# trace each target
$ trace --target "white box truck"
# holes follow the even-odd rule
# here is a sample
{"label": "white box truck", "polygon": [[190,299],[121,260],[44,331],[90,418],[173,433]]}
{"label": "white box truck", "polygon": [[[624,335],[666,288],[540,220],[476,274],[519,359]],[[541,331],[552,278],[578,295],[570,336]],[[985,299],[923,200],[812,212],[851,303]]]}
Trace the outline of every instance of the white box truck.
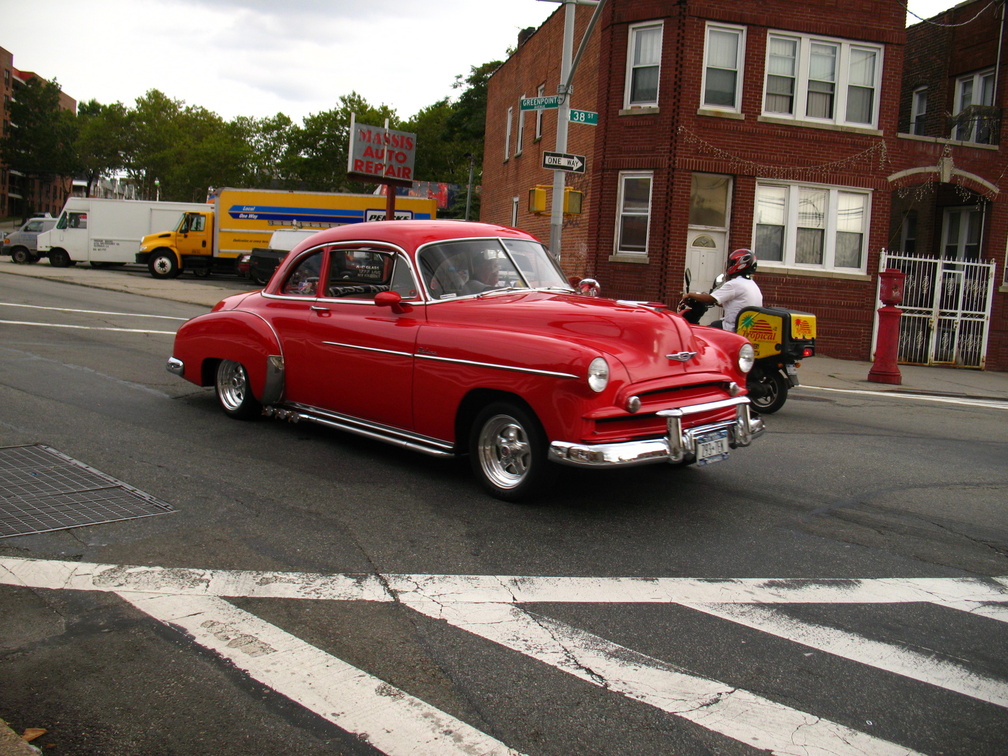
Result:
{"label": "white box truck", "polygon": [[66,267],[79,262],[89,262],[94,265],[133,263],[143,237],[154,232],[177,227],[185,212],[204,210],[206,203],[189,203],[85,198],[71,197],[67,201],[53,228],[39,235],[37,241],[37,254],[48,257],[51,266]]}

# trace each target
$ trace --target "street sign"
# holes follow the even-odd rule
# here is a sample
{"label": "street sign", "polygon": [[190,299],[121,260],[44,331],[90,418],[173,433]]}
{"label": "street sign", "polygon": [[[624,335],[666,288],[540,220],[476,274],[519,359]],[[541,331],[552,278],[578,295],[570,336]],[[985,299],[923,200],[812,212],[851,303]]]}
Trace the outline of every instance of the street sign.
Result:
{"label": "street sign", "polygon": [[558,95],[527,98],[520,98],[520,111],[526,111],[548,109],[558,109],[564,97]]}
{"label": "street sign", "polygon": [[569,121],[575,123],[580,123],[590,125],[598,125],[598,112],[571,109],[569,112]]}
{"label": "street sign", "polygon": [[585,156],[553,152],[543,152],[543,168],[557,170],[579,173],[585,173]]}

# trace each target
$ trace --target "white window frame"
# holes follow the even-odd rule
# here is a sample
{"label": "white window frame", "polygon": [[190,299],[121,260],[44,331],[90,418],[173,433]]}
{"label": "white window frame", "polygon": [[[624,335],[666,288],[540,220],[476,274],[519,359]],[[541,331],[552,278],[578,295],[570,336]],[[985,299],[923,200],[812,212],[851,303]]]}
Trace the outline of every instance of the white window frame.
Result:
{"label": "white window frame", "polygon": [[[518,123],[516,139],[515,151],[514,153],[516,157],[521,155],[523,150],[523,145],[525,125],[525,115],[526,111],[519,109],[518,118]],[[526,95],[523,92],[521,98],[525,99]]]}
{"label": "white window frame", "polygon": [[[705,109],[721,110],[732,112],[741,112],[742,85],[744,80],[744,55],[746,47],[745,27],[730,26],[721,24],[707,23],[705,35],[705,48],[703,73],[701,85],[701,107]],[[708,73],[712,67],[710,61],[712,32],[728,33],[736,35],[736,56],[734,101],[731,105],[721,104],[715,104],[707,102],[707,85]],[[718,69],[722,70],[733,70],[731,69]]]}
{"label": "white window frame", "polygon": [[[783,31],[772,31],[768,33],[764,81],[762,116],[777,119],[783,119],[812,124],[830,124],[855,128],[878,129],[884,50],[882,46],[842,39],[802,35]],[[776,39],[797,43],[796,48],[792,109],[790,113],[769,110],[767,102],[769,95],[769,78],[772,74],[771,67],[771,43]],[[812,45],[834,48],[836,52],[836,65],[833,74],[833,114],[829,117],[808,116],[810,81],[828,81],[824,79],[811,79]],[[872,92],[871,109],[871,118],[869,122],[848,120],[847,114],[851,93],[856,90],[870,88]],[[863,86],[851,78],[852,55],[857,51],[874,54],[874,70],[870,86]]]}
{"label": "white window frame", "polygon": [[[777,267],[801,271],[824,271],[854,274],[866,274],[871,221],[872,191],[863,189],[843,186],[759,180],[756,187],[752,239],[752,248],[756,251],[760,267],[766,269]],[[764,188],[784,189],[785,198],[782,253],[783,260],[772,260],[761,254],[757,241],[760,216],[759,211],[760,191]],[[815,228],[815,224],[801,217],[799,205],[803,191],[809,194],[823,192],[827,193],[827,199],[823,227],[823,261],[816,264],[797,262],[799,228]],[[860,258],[860,267],[837,266],[835,262],[836,258],[838,233],[838,208],[841,200],[855,197],[861,198],[862,210]]]}
{"label": "white window frame", "polygon": [[[649,247],[651,210],[654,187],[654,176],[652,171],[628,171],[619,173],[618,193],[614,234],[614,256],[646,259]],[[644,250],[624,249],[622,243],[623,218],[631,216],[636,217],[641,216],[645,218]],[[646,209],[643,213],[635,210],[628,210],[625,206],[625,192],[627,181],[647,179],[648,185],[648,196]]]}
{"label": "white window frame", "polygon": [[504,145],[504,154],[503,158],[506,163],[510,158],[510,146],[512,134],[513,111],[513,107],[508,107],[507,114]]}
{"label": "white window frame", "polygon": [[[963,102],[963,90],[968,83],[971,87],[970,105],[989,105],[994,104],[982,102],[983,85],[986,80],[990,80],[992,94],[994,89],[994,68],[988,68],[963,76],[956,79],[953,106],[953,118],[965,109]],[[960,127],[953,126],[950,138],[956,140],[968,142],[989,144],[991,139],[983,142],[977,142],[977,134],[979,123],[975,118],[970,125],[968,134],[963,138]],[[977,101],[977,92],[979,92],[981,101]]]}
{"label": "white window frame", "polygon": [[923,135],[923,119],[927,115],[928,95],[928,86],[919,86],[913,90],[911,104],[910,125],[909,132],[914,135]]}
{"label": "white window frame", "polygon": [[[543,133],[542,127],[543,121],[543,109],[538,109],[534,112],[536,113],[535,130],[535,140],[541,140]],[[543,97],[545,90],[545,84],[540,84],[537,89],[536,97]]]}
{"label": "white window frame", "polygon": [[[628,42],[626,66],[626,74],[624,90],[624,108],[628,109],[634,107],[657,107],[660,95],[661,69],[661,58],[663,42],[663,22],[658,21],[636,24],[631,26],[628,31]],[[657,67],[657,76],[655,96],[653,100],[635,100],[632,96],[634,73],[637,68],[653,67]],[[658,32],[658,61],[639,65],[635,65],[635,57],[637,46],[637,35],[643,32],[654,31],[656,28]]]}

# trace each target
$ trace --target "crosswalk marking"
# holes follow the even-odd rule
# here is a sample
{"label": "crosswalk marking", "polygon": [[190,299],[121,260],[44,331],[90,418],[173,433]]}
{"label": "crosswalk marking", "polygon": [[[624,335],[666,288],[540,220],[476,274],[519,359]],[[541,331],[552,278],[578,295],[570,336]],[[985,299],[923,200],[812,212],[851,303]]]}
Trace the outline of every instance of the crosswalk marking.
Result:
{"label": "crosswalk marking", "polygon": [[199,643],[232,661],[248,674],[389,753],[450,753],[442,740],[447,732],[458,753],[517,754],[505,744],[228,603],[224,598],[276,598],[399,603],[605,689],[649,705],[740,742],[779,754],[910,754],[907,748],[711,679],[704,678],[521,607],[531,603],[606,603],[675,604],[885,671],[1008,708],[1008,684],[974,672],[957,663],[791,617],[770,605],[928,603],[1002,622],[1008,621],[1008,577],[985,579],[948,578],[804,579],[587,578],[463,575],[358,575],[128,566],[0,557],[0,583],[40,588],[113,592],[165,624],[181,627]]}

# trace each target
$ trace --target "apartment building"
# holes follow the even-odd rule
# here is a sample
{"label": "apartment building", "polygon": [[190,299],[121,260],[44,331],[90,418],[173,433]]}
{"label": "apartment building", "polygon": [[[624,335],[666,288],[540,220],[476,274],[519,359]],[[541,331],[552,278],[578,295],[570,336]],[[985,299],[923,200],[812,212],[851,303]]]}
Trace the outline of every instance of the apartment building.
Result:
{"label": "apartment building", "polygon": [[[874,354],[879,267],[895,267],[907,273],[899,359],[918,364],[947,364],[1008,370],[1005,267],[1008,210],[999,191],[1007,164],[1000,149],[1002,3],[966,2],[927,22],[905,28],[905,6],[897,0],[852,0],[809,3],[793,0],[609,0],[603,6],[575,76],[572,106],[598,112],[598,126],[570,125],[568,152],[586,156],[587,170],[571,181],[585,193],[583,214],[566,216],[559,255],[568,275],[597,277],[606,296],[676,302],[685,290],[706,289],[732,249],[749,246],[759,255],[759,282],[768,303],[813,312],[819,317],[819,351],[830,356],[867,360]],[[560,7],[490,78],[483,177],[482,220],[516,225],[549,240],[549,215],[528,212],[528,189],[553,180],[540,155],[555,146],[556,111],[519,112],[520,98],[557,92],[565,11]],[[577,5],[575,43],[581,40],[595,7]]]}

